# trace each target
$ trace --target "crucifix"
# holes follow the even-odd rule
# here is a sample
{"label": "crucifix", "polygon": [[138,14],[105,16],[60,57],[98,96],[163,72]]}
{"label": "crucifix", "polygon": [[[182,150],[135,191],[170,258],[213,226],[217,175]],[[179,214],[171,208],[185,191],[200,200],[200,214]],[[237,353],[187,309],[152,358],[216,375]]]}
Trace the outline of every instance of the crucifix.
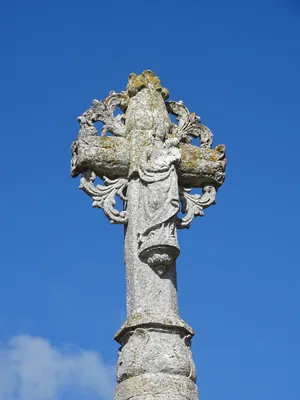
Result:
{"label": "crucifix", "polygon": [[[223,184],[225,177],[226,158],[224,144],[212,148],[212,132],[202,124],[199,117],[189,111],[182,101],[167,101],[169,94],[152,71],[146,70],[140,75],[130,74],[126,90],[119,93],[112,91],[104,101],[93,100],[91,107],[78,118],[80,129],[77,139],[72,145],[71,176],[76,177],[81,174],[80,189],[93,198],[93,207],[102,209],[112,224],[123,224],[125,228],[126,301],[127,319],[114,338],[120,345],[117,369],[117,387],[115,393],[115,400],[197,400],[196,371],[191,352],[191,339],[194,334],[193,329],[180,318],[178,310],[176,271],[176,260],[180,252],[176,229],[189,228],[194,217],[203,215],[203,210],[215,203],[217,189]],[[117,210],[115,195],[123,201],[123,210]],[[103,123],[102,131],[98,133],[94,122]],[[191,194],[192,188],[201,188],[202,194]],[[103,180],[104,185],[94,183],[97,177]],[[199,140],[199,145],[192,144],[192,138]],[[177,123],[172,122],[170,114],[176,117]]]}

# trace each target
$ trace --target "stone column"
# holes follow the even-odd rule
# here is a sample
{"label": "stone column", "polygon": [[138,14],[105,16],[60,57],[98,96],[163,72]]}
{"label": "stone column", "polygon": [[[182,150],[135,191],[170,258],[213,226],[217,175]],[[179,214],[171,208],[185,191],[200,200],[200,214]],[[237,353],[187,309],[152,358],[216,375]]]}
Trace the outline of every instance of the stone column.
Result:
{"label": "stone column", "polygon": [[127,292],[127,321],[117,333],[115,339],[121,344],[117,369],[117,380],[118,384],[115,395],[115,400],[125,400],[134,399],[138,400],[183,399],[194,400],[198,399],[196,380],[196,371],[190,348],[193,331],[178,315],[176,268],[175,262],[169,266],[163,276],[159,276],[154,270],[140,260],[138,256],[137,224],[139,210],[138,206],[140,193],[139,188],[140,183],[138,178],[134,178],[129,182],[128,191],[129,204],[127,210],[130,216],[126,230],[125,241]]}
{"label": "stone column", "polygon": [[[224,145],[212,148],[212,132],[202,124],[199,117],[189,112],[182,101],[166,101],[169,95],[168,90],[162,87],[158,78],[150,71],[145,71],[140,75],[130,74],[126,91],[119,93],[111,92],[104,101],[94,100],[92,106],[79,118],[80,130],[77,139],[72,145],[71,175],[75,177],[81,174],[80,188],[93,199],[93,206],[101,208],[112,224],[125,224],[125,253],[127,292],[127,320],[114,337],[120,343],[115,400],[197,400],[196,372],[190,348],[194,331],[180,317],[178,311],[176,272],[176,261],[180,251],[177,236],[177,229],[189,228],[194,217],[204,215],[203,210],[215,203],[216,191],[224,183],[226,162]],[[124,210],[115,210],[115,195],[124,200]],[[104,124],[100,136],[94,125],[97,120]],[[199,139],[200,146],[191,145],[191,136]],[[193,187],[202,189],[202,195],[190,193]],[[97,176],[104,181],[104,185],[94,185]],[[178,124],[171,123],[170,114],[176,117]],[[117,105],[123,114],[115,115]],[[108,131],[114,136],[106,136]]]}

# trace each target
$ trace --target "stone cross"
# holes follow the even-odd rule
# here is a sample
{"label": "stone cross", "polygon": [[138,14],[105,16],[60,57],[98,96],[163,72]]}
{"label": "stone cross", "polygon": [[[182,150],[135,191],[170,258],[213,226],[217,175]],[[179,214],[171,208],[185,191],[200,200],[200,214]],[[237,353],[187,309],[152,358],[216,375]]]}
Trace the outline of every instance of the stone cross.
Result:
{"label": "stone cross", "polygon": [[[80,188],[93,199],[93,207],[101,208],[112,224],[125,224],[125,252],[127,299],[127,319],[114,338],[120,345],[117,374],[116,400],[197,400],[196,371],[190,348],[194,331],[179,316],[178,309],[176,271],[176,260],[180,252],[177,236],[177,229],[189,228],[194,216],[203,216],[203,210],[215,203],[216,191],[224,183],[226,161],[224,144],[212,149],[212,132],[200,122],[200,118],[189,111],[182,101],[167,101],[170,92],[161,86],[160,80],[149,69],[140,75],[130,74],[126,90],[120,93],[113,92],[103,101],[94,100],[91,107],[78,118],[80,129],[77,139],[72,145],[71,176],[75,177],[81,174]],[[115,196],[119,196],[123,203],[123,210],[117,210]],[[94,124],[99,121],[104,124],[99,136]],[[202,188],[202,195],[191,193],[192,188]],[[97,177],[103,179],[104,185],[94,185]],[[199,146],[191,144],[191,137],[199,139]],[[170,114],[176,117],[178,124],[171,123]],[[121,113],[116,114],[117,106]]]}

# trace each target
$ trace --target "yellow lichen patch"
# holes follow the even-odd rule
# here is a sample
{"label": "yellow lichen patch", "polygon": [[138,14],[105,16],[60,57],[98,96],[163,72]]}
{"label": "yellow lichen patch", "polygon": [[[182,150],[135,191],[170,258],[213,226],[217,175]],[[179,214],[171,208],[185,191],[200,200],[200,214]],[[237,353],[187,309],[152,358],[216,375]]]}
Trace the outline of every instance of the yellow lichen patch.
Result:
{"label": "yellow lichen patch", "polygon": [[225,152],[226,149],[224,145],[220,144],[222,145],[217,145],[215,148],[216,151],[221,153]]}
{"label": "yellow lichen patch", "polygon": [[115,142],[114,138],[107,136],[102,136],[104,137],[100,137],[101,145],[104,149],[116,149],[116,140]]}
{"label": "yellow lichen patch", "polygon": [[108,94],[110,95],[106,97],[104,101],[105,103],[109,103],[109,102],[112,98],[117,96],[120,100],[119,107],[122,109],[126,108],[129,99],[128,97],[128,93],[125,91],[120,92],[122,93],[117,93],[113,91],[112,91]]}
{"label": "yellow lichen patch", "polygon": [[137,75],[133,73],[129,75],[128,83],[126,89],[127,90],[129,95],[133,96],[134,95],[139,91],[144,88],[154,89],[155,90],[160,91],[164,99],[168,98],[169,93],[167,89],[162,87],[160,81],[160,80],[153,72],[149,70],[146,70],[139,75]]}
{"label": "yellow lichen patch", "polygon": [[134,76],[129,82],[126,89],[129,90],[137,89],[148,86],[147,85],[147,80],[141,75],[137,75],[139,76]]}
{"label": "yellow lichen patch", "polygon": [[194,146],[190,145],[181,145],[180,147],[182,151],[182,166],[183,166],[185,170],[193,171],[197,169],[197,166],[200,160],[199,159],[199,155],[198,148]]}

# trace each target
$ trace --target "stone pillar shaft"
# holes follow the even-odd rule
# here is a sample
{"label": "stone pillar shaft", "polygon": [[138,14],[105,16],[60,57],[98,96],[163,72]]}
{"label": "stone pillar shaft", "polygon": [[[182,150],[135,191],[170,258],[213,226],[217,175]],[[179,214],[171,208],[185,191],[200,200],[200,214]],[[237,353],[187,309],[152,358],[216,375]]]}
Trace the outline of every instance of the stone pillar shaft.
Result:
{"label": "stone pillar shaft", "polygon": [[193,334],[192,329],[181,320],[178,314],[178,304],[175,260],[161,277],[138,257],[138,227],[140,213],[139,202],[141,193],[139,177],[134,177],[129,182],[127,192],[128,205],[127,209],[130,219],[125,229],[125,250],[127,301],[127,320],[123,326],[116,335],[116,340],[121,344],[117,369],[117,386],[115,400],[128,400],[132,398],[136,400],[183,399],[196,400],[198,397],[196,384],[196,372],[190,349],[190,340]]}
{"label": "stone pillar shaft", "polygon": [[175,261],[168,269],[162,278],[151,268],[146,264],[142,262],[138,256],[138,234],[139,214],[140,180],[136,177],[129,182],[127,192],[128,203],[127,210],[131,217],[125,230],[125,253],[127,292],[127,318],[135,317],[137,319],[143,315],[164,316],[176,316],[178,312],[176,273]]}

